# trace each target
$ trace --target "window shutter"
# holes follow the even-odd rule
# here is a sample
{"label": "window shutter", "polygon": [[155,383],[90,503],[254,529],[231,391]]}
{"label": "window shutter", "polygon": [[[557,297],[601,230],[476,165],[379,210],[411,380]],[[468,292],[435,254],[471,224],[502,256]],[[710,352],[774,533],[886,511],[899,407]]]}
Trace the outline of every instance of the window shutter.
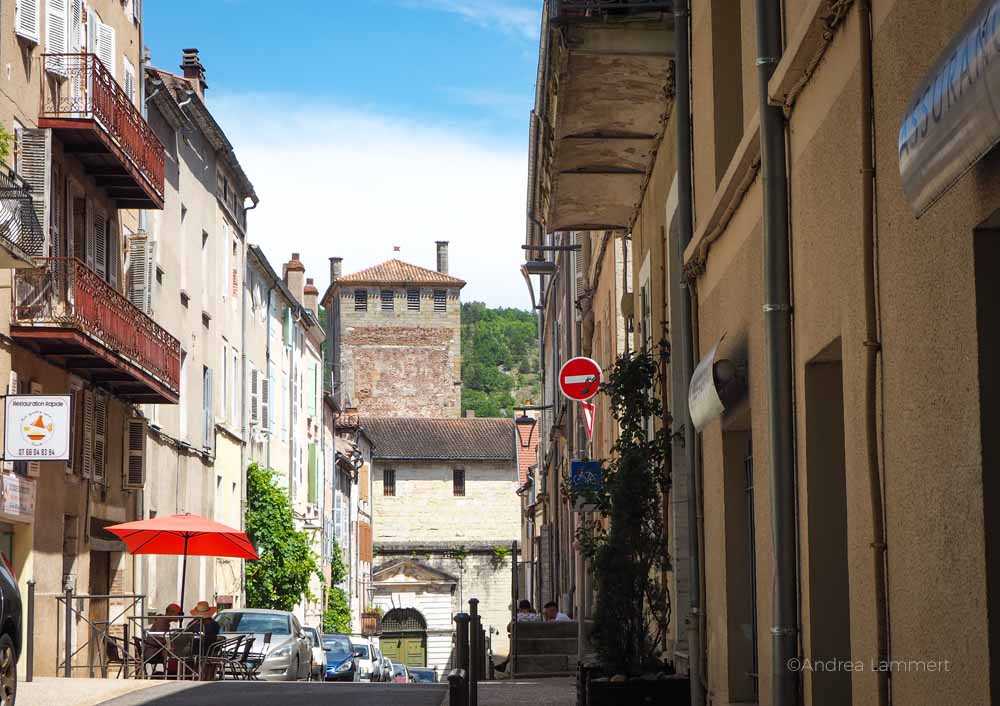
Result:
{"label": "window shutter", "polygon": [[141,22],[142,10],[141,0],[132,0],[133,19],[137,22]]}
{"label": "window shutter", "polygon": [[308,446],[308,502],[312,504],[318,504],[319,490],[318,465],[317,463],[316,444],[311,442]]}
{"label": "window shutter", "polygon": [[88,389],[84,393],[83,436],[81,448],[82,462],[82,477],[90,479],[94,474],[93,441],[95,414],[95,396],[93,390]]}
{"label": "window shutter", "polygon": [[[27,469],[27,475],[31,477],[39,477],[41,468],[40,465],[41,461],[38,460],[28,461],[26,465]],[[43,392],[41,383],[35,381],[31,381],[29,386],[30,394],[35,395],[39,395]]]}
{"label": "window shutter", "polygon": [[203,447],[207,449],[213,449],[213,416],[212,412],[213,400],[212,370],[205,367],[203,379]]}
{"label": "window shutter", "polygon": [[585,271],[586,265],[582,248],[585,236],[584,232],[578,231],[573,233],[573,244],[581,248],[572,252],[574,264],[575,288],[576,299],[578,300],[584,295]]}
{"label": "window shutter", "polygon": [[[107,247],[107,239],[106,216],[103,212],[95,209],[92,226],[92,237],[94,257],[94,270],[104,278],[107,279],[108,272],[107,263],[108,258]],[[91,249],[88,246],[88,257]]]}
{"label": "window shutter", "polygon": [[37,44],[39,40],[39,26],[40,22],[39,11],[39,0],[16,0],[15,5],[15,33],[19,36],[32,42]]}
{"label": "window shutter", "polygon": [[145,483],[146,429],[147,421],[140,417],[133,417],[126,421],[123,455],[124,465],[123,488],[134,490],[143,488]]}
{"label": "window shutter", "polygon": [[250,420],[252,424],[258,424],[260,417],[260,389],[259,391],[260,380],[259,372],[255,369],[251,369],[250,373]]}
{"label": "window shutter", "polygon": [[284,339],[284,344],[290,348],[293,344],[293,332],[292,311],[291,306],[285,309],[284,327],[283,331]]}
{"label": "window shutter", "polygon": [[96,26],[96,53],[98,57],[112,77],[115,78],[115,29],[97,19]]}
{"label": "window shutter", "polygon": [[[51,131],[47,129],[22,129],[20,151],[18,163],[20,175],[30,187],[32,213],[22,213],[22,219],[29,222],[34,217],[44,232],[48,233],[50,192],[51,184]],[[48,238],[45,238],[30,255],[42,257],[47,255]]]}
{"label": "window shutter", "polygon": [[105,224],[107,235],[106,241],[108,245],[109,250],[107,254],[107,281],[111,284],[113,288],[120,291],[120,273],[122,265],[122,250],[120,244],[120,228],[117,222],[112,220],[107,220]]}
{"label": "window shutter", "polygon": [[[68,0],[46,0],[46,51],[50,54],[66,54],[69,50],[69,13]],[[64,57],[49,57],[46,63],[46,68],[50,71],[62,75],[66,75],[66,62]]]}
{"label": "window shutter", "polygon": [[222,245],[222,254],[223,260],[222,265],[221,292],[222,300],[226,301],[227,292],[229,285],[228,281],[229,261],[229,228],[228,223],[223,222]]}
{"label": "window shutter", "polygon": [[[11,370],[9,376],[9,380],[7,392],[8,395],[14,395],[18,394],[18,375],[16,371]],[[14,471],[14,461],[4,461],[3,465],[4,471]]]}
{"label": "window shutter", "polygon": [[261,413],[260,422],[262,430],[270,432],[273,428],[270,411],[270,391],[272,382],[266,377],[261,377],[260,411]]}
{"label": "window shutter", "polygon": [[136,97],[136,80],[135,69],[127,57],[123,56],[123,88],[131,103],[135,103]]}
{"label": "window shutter", "polygon": [[93,480],[102,484],[106,482],[106,460],[107,422],[107,409],[108,403],[107,398],[102,394],[95,394],[94,399],[93,430]]}
{"label": "window shutter", "polygon": [[145,234],[134,234],[128,238],[128,265],[126,277],[126,292],[131,304],[146,312],[148,282],[147,278],[148,270],[147,264],[149,240]]}
{"label": "window shutter", "polygon": [[84,9],[83,0],[70,0],[69,17],[68,51],[72,53],[80,52],[84,48],[83,33],[83,21]]}

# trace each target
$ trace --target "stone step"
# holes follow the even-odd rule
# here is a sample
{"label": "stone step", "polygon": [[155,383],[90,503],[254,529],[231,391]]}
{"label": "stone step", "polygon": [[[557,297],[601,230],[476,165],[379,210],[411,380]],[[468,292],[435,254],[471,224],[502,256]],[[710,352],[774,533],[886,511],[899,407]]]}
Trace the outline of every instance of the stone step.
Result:
{"label": "stone step", "polygon": [[578,646],[576,637],[548,637],[528,638],[518,635],[517,646],[519,655],[542,655],[546,654],[563,655],[577,655]]}
{"label": "stone step", "polygon": [[578,634],[579,624],[574,621],[564,621],[562,622],[519,622],[516,627],[517,639],[526,638],[526,639],[549,638],[567,638],[571,637],[575,638]]}
{"label": "stone step", "polygon": [[[516,674],[560,673],[571,671],[571,658],[566,655],[518,655],[516,662]],[[576,661],[574,656],[572,661]]]}

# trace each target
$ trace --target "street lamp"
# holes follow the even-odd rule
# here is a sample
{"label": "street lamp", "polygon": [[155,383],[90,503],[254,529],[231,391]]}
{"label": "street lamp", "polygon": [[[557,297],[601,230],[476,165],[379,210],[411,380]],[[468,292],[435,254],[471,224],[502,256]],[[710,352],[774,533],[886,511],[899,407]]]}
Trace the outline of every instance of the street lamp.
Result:
{"label": "street lamp", "polygon": [[374,598],[376,591],[374,584],[370,581],[369,581],[366,588],[366,592],[368,599],[368,603],[369,607],[373,607]]}
{"label": "street lamp", "polygon": [[553,405],[536,405],[525,404],[515,408],[520,411],[520,415],[515,418],[515,428],[521,448],[530,448],[534,431],[537,425],[537,419],[527,414],[528,411],[539,411],[551,409]]}

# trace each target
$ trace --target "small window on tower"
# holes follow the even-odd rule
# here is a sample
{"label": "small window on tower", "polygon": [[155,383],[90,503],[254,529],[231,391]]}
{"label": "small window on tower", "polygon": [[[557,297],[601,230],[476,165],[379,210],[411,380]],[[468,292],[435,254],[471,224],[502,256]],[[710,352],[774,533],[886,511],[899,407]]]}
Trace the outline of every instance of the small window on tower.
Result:
{"label": "small window on tower", "polygon": [[416,289],[409,289],[407,292],[407,309],[410,311],[420,311],[420,291]]}
{"label": "small window on tower", "polygon": [[453,492],[454,496],[465,496],[465,470],[460,468],[458,469],[454,469],[453,474]]}
{"label": "small window on tower", "polygon": [[354,291],[354,307],[355,311],[367,311],[367,291],[363,289],[359,289]]}
{"label": "small window on tower", "polygon": [[394,310],[394,292],[390,289],[383,289],[380,294],[381,300],[381,310],[390,312]]}
{"label": "small window on tower", "polygon": [[394,497],[396,494],[395,470],[387,469],[383,471],[383,494],[387,497]]}
{"label": "small window on tower", "polygon": [[444,312],[447,308],[447,290],[434,290],[434,312]]}

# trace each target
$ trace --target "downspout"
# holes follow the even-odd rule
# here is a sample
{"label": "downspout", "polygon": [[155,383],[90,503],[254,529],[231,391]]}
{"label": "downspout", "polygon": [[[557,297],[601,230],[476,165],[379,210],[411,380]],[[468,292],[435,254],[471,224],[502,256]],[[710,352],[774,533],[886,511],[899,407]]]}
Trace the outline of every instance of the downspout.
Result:
{"label": "downspout", "polygon": [[273,283],[268,287],[267,298],[267,308],[266,319],[267,323],[265,328],[266,336],[266,376],[269,394],[268,397],[268,429],[264,430],[267,436],[265,459],[266,465],[268,469],[272,469],[271,460],[271,448],[272,440],[270,434],[270,427],[275,411],[273,407],[272,400],[274,391],[271,388],[271,375],[272,371],[271,356],[271,308],[274,285]]}
{"label": "downspout", "polygon": [[789,664],[798,654],[798,604],[794,443],[789,221],[785,120],[782,108],[769,103],[768,84],[782,54],[782,31],[781,0],[756,0],[758,92],[760,122],[761,168],[763,183],[763,304],[768,430],[768,463],[771,479],[773,561],[774,565],[772,648],[772,706],[793,706],[799,703],[798,677]]}
{"label": "downspout", "polygon": [[[672,254],[669,278],[672,302],[679,302],[678,352],[680,375],[685,391],[694,371],[693,306],[692,290],[695,282],[685,282],[682,265],[684,250],[693,237],[692,127],[691,123],[690,0],[679,0],[674,8],[676,45],[675,88],[675,110],[677,126],[677,181],[678,185],[677,234]],[[688,643],[689,674],[692,706],[705,706],[705,692],[702,674],[702,616],[700,596],[701,590],[701,558],[697,518],[699,514],[696,433],[686,404],[674,404],[675,421],[683,427],[683,437],[673,437],[674,458],[679,459],[683,455],[688,486],[687,499],[690,586],[689,591],[689,613],[685,619],[685,633]]]}
{"label": "downspout", "polygon": [[[241,295],[241,402],[241,459],[240,463],[241,487],[240,528],[245,530],[245,519],[247,504],[247,449],[249,442],[249,436],[247,408],[247,343],[248,339],[247,284],[249,269],[248,263],[247,226],[247,212],[256,208],[259,202],[255,199],[252,206],[243,208],[243,228],[244,234],[242,240],[243,284]],[[241,563],[241,587],[244,599],[246,595],[246,563],[244,559]]]}
{"label": "downspout", "polygon": [[[873,539],[871,543],[874,579],[878,658],[883,665],[889,664],[889,615],[887,595],[886,557],[887,547],[878,442],[877,403],[877,378],[878,360],[881,349],[877,305],[875,249],[875,225],[874,198],[875,194],[874,141],[873,46],[871,0],[860,0],[859,7],[862,145],[862,210],[863,266],[866,336],[864,343],[865,351],[865,388],[864,392],[867,464],[869,476]],[[877,669],[878,706],[888,706],[891,702],[890,672],[886,669]]]}

